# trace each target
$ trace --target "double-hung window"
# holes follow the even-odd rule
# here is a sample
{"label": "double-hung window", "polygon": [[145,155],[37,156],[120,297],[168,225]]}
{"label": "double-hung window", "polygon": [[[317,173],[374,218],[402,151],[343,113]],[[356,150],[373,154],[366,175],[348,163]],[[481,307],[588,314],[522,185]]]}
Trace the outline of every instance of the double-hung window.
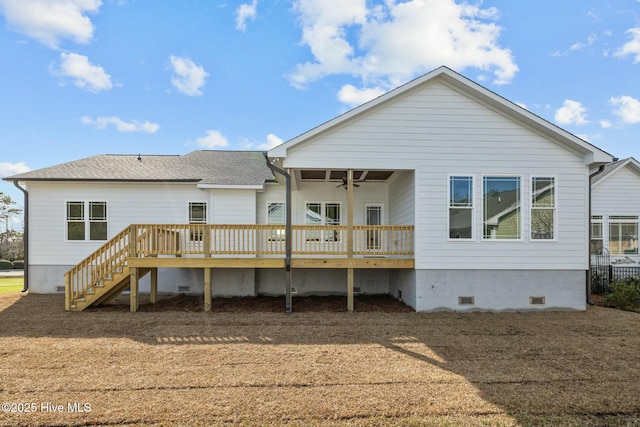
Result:
{"label": "double-hung window", "polygon": [[[207,206],[206,202],[189,202],[189,224],[207,224]],[[203,231],[200,227],[196,227],[191,229],[190,234],[190,241],[202,241],[203,235]]]}
{"label": "double-hung window", "polygon": [[[286,204],[283,202],[270,202],[267,206],[267,224],[272,225],[286,225]],[[285,227],[273,228],[269,230],[269,235],[268,239],[272,241],[276,241],[285,240]]]}
{"label": "double-hung window", "polygon": [[483,179],[483,238],[486,240],[516,240],[521,239],[521,181],[520,177],[514,176],[485,176]]}
{"label": "double-hung window", "polygon": [[609,216],[609,248],[610,254],[638,254],[638,216]]}
{"label": "double-hung window", "polygon": [[107,202],[101,201],[70,201],[66,203],[66,239],[69,241],[106,241],[108,233]]}
{"label": "double-hung window", "polygon": [[555,179],[552,177],[533,177],[531,185],[531,215],[530,228],[532,240],[553,240],[555,237],[556,196],[555,191]]}
{"label": "double-hung window", "polygon": [[469,176],[451,176],[449,180],[449,239],[473,239],[473,220],[474,216],[473,201],[473,177]]}
{"label": "double-hung window", "polygon": [[[305,225],[341,225],[341,204],[337,202],[307,202],[305,206]],[[315,240],[338,241],[340,233],[336,230],[325,230],[324,234],[320,228],[317,230],[311,230],[307,231],[307,240],[311,241]]]}

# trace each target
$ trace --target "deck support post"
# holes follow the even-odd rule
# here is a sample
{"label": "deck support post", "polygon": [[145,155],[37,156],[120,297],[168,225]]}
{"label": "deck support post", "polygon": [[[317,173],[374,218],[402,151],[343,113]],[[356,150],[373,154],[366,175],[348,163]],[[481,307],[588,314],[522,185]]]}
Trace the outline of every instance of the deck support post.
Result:
{"label": "deck support post", "polygon": [[[353,244],[353,225],[354,221],[353,214],[353,205],[354,207],[353,199],[354,195],[353,176],[353,170],[348,168],[347,173],[347,258],[352,260],[354,251]],[[354,305],[354,298],[353,289],[354,275],[353,268],[349,268],[347,271],[347,305],[348,311],[352,312]]]}
{"label": "deck support post", "polygon": [[158,269],[153,267],[150,271],[150,303],[154,305],[157,301],[157,277]]}
{"label": "deck support post", "polygon": [[130,312],[136,312],[139,304],[138,299],[138,269],[135,267],[131,267],[130,270]]}
{"label": "deck support post", "polygon": [[204,312],[210,312],[212,307],[212,285],[211,287],[212,269],[210,268],[204,268]]}
{"label": "deck support post", "polygon": [[69,275],[67,275],[69,274],[65,275],[65,309],[66,311],[70,311],[71,309],[72,293],[71,283]]}

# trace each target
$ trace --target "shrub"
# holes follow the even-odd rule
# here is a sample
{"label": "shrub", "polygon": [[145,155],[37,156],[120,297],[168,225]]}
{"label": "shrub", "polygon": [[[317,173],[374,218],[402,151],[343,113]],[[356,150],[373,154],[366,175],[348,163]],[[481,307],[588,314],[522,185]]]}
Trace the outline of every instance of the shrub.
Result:
{"label": "shrub", "polygon": [[5,260],[0,260],[0,270],[8,270],[13,269],[13,264],[11,261]]}
{"label": "shrub", "polygon": [[640,307],[640,280],[635,278],[625,278],[613,283],[610,287],[609,292],[605,293],[604,302],[605,306],[627,310]]}
{"label": "shrub", "polygon": [[22,260],[17,260],[13,262],[13,268],[16,269],[24,269],[24,261]]}

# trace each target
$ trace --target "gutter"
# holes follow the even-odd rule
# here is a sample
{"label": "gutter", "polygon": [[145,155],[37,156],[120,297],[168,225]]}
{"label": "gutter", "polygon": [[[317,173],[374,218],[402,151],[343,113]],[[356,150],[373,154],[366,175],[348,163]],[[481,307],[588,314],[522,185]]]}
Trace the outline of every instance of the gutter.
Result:
{"label": "gutter", "polygon": [[292,251],[291,212],[291,177],[288,172],[274,165],[269,160],[268,155],[265,151],[265,157],[269,168],[275,173],[283,175],[286,180],[286,195],[285,204],[286,214],[285,237],[285,309],[287,313],[292,313],[291,278],[291,255]]}
{"label": "gutter", "polygon": [[29,194],[26,189],[22,188],[15,179],[13,182],[14,186],[18,188],[24,195],[24,227],[23,234],[24,256],[24,286],[22,292],[26,292],[28,289],[29,279],[28,281],[29,271]]}
{"label": "gutter", "polygon": [[588,268],[587,272],[586,295],[586,302],[589,306],[593,306],[596,304],[590,299],[591,291],[591,266],[592,250],[591,246],[592,232],[591,222],[592,212],[592,179],[604,171],[605,165],[601,165],[598,170],[589,176],[588,201],[588,258],[587,262]]}

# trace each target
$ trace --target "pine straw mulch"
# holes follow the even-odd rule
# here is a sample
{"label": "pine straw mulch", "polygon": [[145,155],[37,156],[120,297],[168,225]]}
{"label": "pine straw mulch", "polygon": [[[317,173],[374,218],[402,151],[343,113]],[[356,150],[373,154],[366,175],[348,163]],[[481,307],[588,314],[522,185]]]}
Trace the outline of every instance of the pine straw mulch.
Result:
{"label": "pine straw mulch", "polygon": [[[277,297],[260,295],[255,297],[216,297],[212,299],[212,311],[225,313],[264,312],[280,313],[285,311],[285,300],[284,296]],[[156,304],[149,304],[148,295],[140,296],[139,311],[146,312],[177,311],[204,311],[204,301],[202,295],[182,295],[160,295]],[[292,307],[294,312],[347,312],[347,296],[293,296],[292,301]],[[389,313],[408,312],[414,312],[412,308],[388,295],[356,295],[354,299],[354,312],[385,312]],[[89,309],[93,311],[129,311],[129,297],[124,295],[109,304]]]}
{"label": "pine straw mulch", "polygon": [[[640,425],[640,314],[592,306],[584,312],[471,313],[360,312],[326,311],[283,313],[283,304],[277,303],[278,312],[245,310],[225,313],[220,306],[210,313],[191,311],[190,298],[174,299],[171,310],[133,313],[117,308],[75,313],[64,312],[62,296],[9,294],[0,296],[0,401],[35,404],[35,413],[0,412],[0,426],[131,425],[305,425],[366,426],[391,425],[485,426],[548,425]],[[69,412],[68,403],[89,403],[91,412]],[[46,403],[63,406],[63,412],[46,412]]]}

